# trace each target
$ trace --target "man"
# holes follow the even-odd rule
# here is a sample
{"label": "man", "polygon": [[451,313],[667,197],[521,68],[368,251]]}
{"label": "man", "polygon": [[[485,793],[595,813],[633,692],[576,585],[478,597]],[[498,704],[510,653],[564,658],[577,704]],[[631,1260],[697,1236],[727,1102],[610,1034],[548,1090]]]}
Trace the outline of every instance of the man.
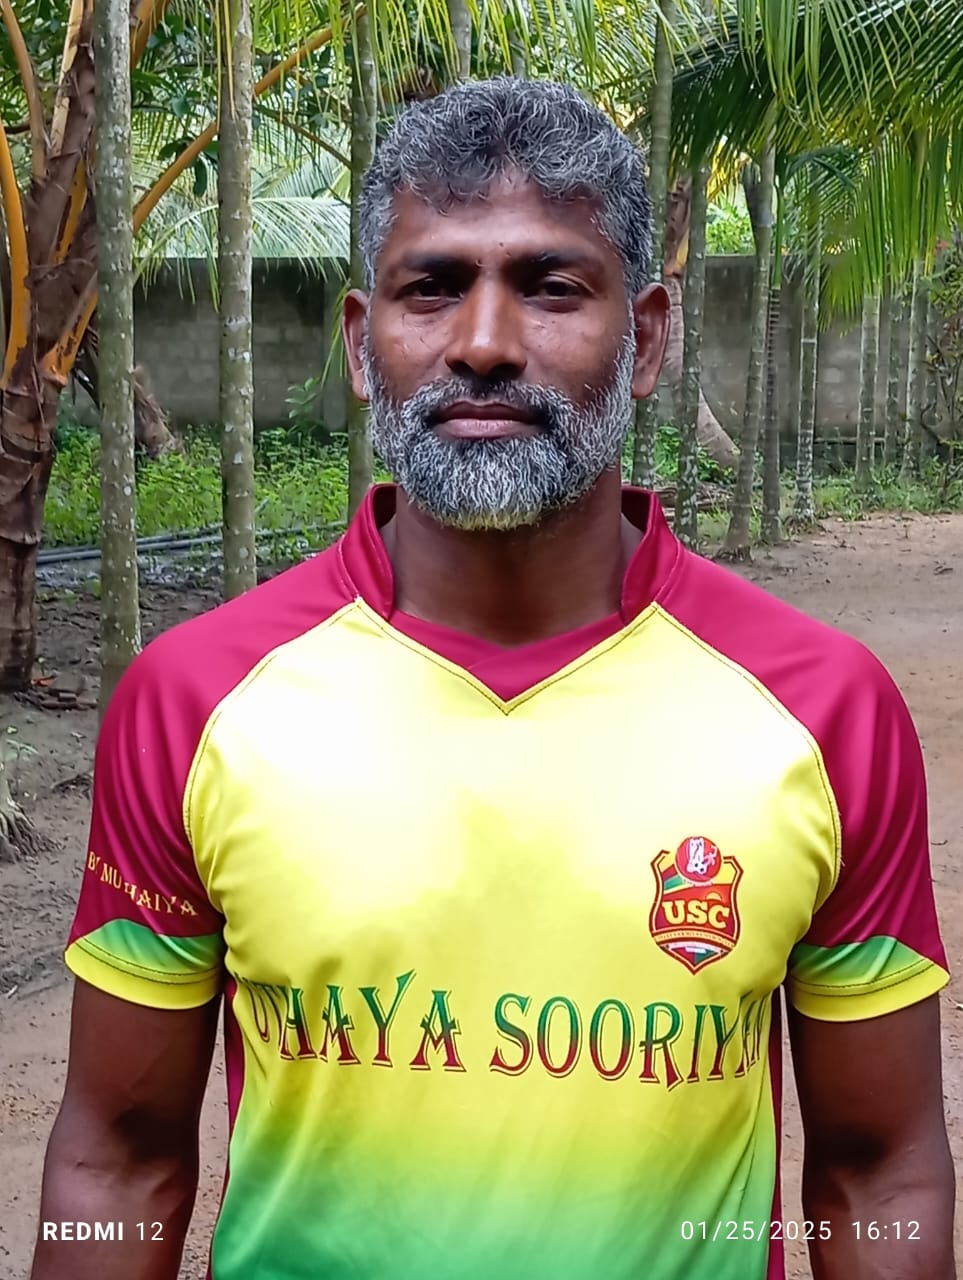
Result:
{"label": "man", "polygon": [[[337,546],[237,601],[165,634],[134,664],[114,698],[99,742],[90,852],[67,960],[77,979],[67,1090],[46,1161],[42,1220],[122,1219],[124,1243],[39,1243],[34,1280],[174,1280],[197,1183],[197,1121],[223,992],[231,1138],[228,1176],[211,1252],[214,1279],[489,1280],[761,1280],[783,1275],[782,1236],[809,1237],[817,1278],[951,1280],[953,1177],[942,1117],[937,992],[947,980],[929,880],[923,769],[911,720],[890,680],[865,649],[680,548],[651,496],[621,487],[618,463],[634,400],[652,392],[666,341],[666,293],[648,280],[648,209],[639,154],[598,111],[560,85],[498,81],[460,86],[407,112],[380,149],[365,186],[363,221],[368,291],[347,296],[343,326],[355,392],[370,402],[374,444],[400,485],[376,487]],[[806,1137],[806,1224],[779,1222],[780,988],[785,980]]]}

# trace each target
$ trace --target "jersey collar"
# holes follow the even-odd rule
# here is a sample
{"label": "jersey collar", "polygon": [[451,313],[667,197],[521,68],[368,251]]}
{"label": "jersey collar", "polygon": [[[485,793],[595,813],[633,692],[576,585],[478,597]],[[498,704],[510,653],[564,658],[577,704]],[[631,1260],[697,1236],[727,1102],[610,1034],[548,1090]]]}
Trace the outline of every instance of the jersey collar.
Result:
{"label": "jersey collar", "polygon": [[[379,530],[394,515],[398,486],[388,483],[373,486],[368,492],[338,545],[342,567],[353,588],[378,615],[388,621],[394,610],[394,584],[392,567]],[[622,512],[644,534],[630,561],[623,579],[620,611],[623,623],[631,621],[661,593],[682,554],[682,547],[669,528],[660,503],[653,493],[625,485],[622,492]]]}

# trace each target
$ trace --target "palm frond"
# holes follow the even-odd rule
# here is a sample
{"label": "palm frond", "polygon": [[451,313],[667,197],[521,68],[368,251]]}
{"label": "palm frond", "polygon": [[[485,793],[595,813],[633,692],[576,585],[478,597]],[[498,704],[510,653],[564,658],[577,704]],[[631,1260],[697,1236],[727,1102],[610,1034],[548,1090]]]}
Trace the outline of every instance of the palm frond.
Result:
{"label": "palm frond", "polygon": [[930,265],[938,240],[949,236],[963,206],[963,165],[958,154],[963,148],[963,130],[949,136],[919,130],[909,135],[894,130],[866,157],[856,180],[846,222],[833,216],[830,228],[839,238],[838,253],[828,258],[827,301],[836,314],[856,315],[866,293],[889,289],[898,292],[912,279],[913,265],[918,258]]}

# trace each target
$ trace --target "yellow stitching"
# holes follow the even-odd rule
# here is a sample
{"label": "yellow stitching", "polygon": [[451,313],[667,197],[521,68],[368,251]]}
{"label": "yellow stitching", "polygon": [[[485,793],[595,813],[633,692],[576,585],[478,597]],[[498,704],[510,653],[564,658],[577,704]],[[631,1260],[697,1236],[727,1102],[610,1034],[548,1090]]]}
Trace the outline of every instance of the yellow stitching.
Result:
{"label": "yellow stitching", "polygon": [[225,694],[212,710],[206,722],[194,754],[185,785],[182,806],[182,817],[188,841],[193,852],[193,839],[190,812],[193,790],[202,755],[206,749],[215,725],[228,704],[234,700],[254,682],[275,659],[282,650],[308,636],[327,628],[357,606],[355,601],[350,601],[321,622],[281,643],[266,653],[250,671]]}
{"label": "yellow stitching", "polygon": [[359,598],[358,605],[361,612],[388,637],[467,684],[506,715],[543,691],[609,652],[631,636],[655,611],[655,604],[650,605],[624,627],[590,648],[554,673],[507,701],[503,700],[469,671],[423,645],[392,626],[371,609],[363,599]]}
{"label": "yellow stitching", "polygon": [[[142,975],[156,975],[164,983],[171,985],[186,985],[190,983],[201,984],[206,978],[220,975],[220,967],[215,967],[196,972],[186,972],[173,976],[169,971],[154,969],[136,962],[122,959],[86,938],[82,938],[75,941],[72,945],[114,970],[135,977]],[[157,980],[152,976],[150,980]]]}
{"label": "yellow stitching", "polygon": [[656,603],[655,607],[660,615],[712,657],[747,681],[782,717],[793,725],[802,736],[812,753],[828,804],[832,822],[834,839],[833,855],[834,869],[832,885],[823,900],[816,905],[816,911],[822,906],[837,886],[841,869],[841,821],[835,796],[827,774],[821,749],[815,738],[801,721],[756,677],[745,667],[728,657],[688,628],[663,607]]}

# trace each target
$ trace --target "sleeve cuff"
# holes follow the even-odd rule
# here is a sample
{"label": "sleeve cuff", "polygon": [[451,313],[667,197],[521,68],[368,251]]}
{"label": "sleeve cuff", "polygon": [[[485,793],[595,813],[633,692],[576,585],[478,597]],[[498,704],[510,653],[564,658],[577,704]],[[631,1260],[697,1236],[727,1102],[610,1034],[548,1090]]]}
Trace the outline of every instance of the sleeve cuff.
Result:
{"label": "sleeve cuff", "polygon": [[113,959],[108,959],[99,948],[95,954],[81,939],[68,947],[64,958],[68,969],[78,978],[101,991],[132,1003],[154,1008],[171,1010],[197,1008],[209,1002],[219,994],[221,989],[220,975],[217,971],[197,976],[147,976]]}
{"label": "sleeve cuff", "polygon": [[897,981],[868,988],[853,986],[841,990],[790,980],[786,982],[786,993],[790,1005],[805,1016],[821,1021],[842,1022],[865,1020],[896,1012],[924,1000],[940,991],[949,981],[949,973],[940,966],[927,961],[924,966]]}

